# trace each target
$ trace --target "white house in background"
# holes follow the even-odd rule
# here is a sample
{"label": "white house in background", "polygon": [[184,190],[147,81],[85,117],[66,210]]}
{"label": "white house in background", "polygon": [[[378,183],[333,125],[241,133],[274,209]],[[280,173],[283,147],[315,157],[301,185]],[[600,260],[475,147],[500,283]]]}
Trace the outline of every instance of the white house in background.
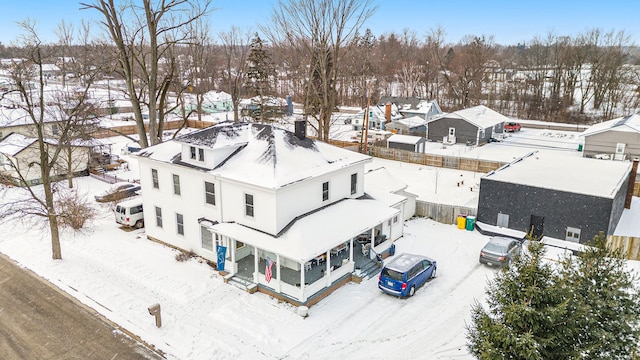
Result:
{"label": "white house in background", "polygon": [[436,100],[431,100],[414,97],[393,97],[382,97],[379,102],[380,105],[384,105],[388,103],[394,104],[402,115],[402,116],[407,118],[415,116],[419,117],[426,121],[428,121],[443,113]]}
{"label": "white house in background", "polygon": [[387,194],[380,195],[381,199],[365,193],[364,165],[372,160],[369,156],[339,148],[307,138],[305,122],[297,121],[294,133],[271,125],[225,122],[140,151],[135,154],[139,161],[146,230],[148,237],[197,254],[215,263],[230,281],[242,281],[249,290],[256,289],[298,304],[313,304],[330,291],[350,280],[359,260],[366,257],[365,261],[392,248],[392,242],[403,235],[404,205],[398,197],[390,203]]}
{"label": "white house in background", "polygon": [[[17,133],[11,133],[0,139],[0,175],[7,181],[17,185],[36,185],[42,182],[40,165],[40,152],[37,138],[28,137]],[[78,143],[66,149],[63,149],[59,157],[58,165],[53,167],[51,175],[53,179],[59,179],[65,177],[68,173],[67,169],[71,166],[71,172],[76,176],[88,174],[89,163],[91,148],[96,145],[90,143],[84,144]],[[45,146],[49,148],[49,152],[53,152],[57,145],[56,140],[45,140]],[[63,160],[68,158],[63,152],[70,151],[71,159],[69,163]]]}

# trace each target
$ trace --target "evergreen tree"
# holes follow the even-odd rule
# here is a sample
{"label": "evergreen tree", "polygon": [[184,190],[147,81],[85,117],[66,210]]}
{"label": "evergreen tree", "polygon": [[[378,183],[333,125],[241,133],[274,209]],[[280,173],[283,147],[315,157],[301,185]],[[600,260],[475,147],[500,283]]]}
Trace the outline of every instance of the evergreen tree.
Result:
{"label": "evergreen tree", "polygon": [[271,56],[265,47],[263,40],[256,33],[251,41],[250,48],[251,49],[247,59],[248,63],[248,69],[247,74],[249,91],[254,95],[259,97],[259,110],[254,119],[260,121],[270,121],[274,116],[272,106],[266,106],[266,98],[272,94],[272,79],[275,74],[274,67],[271,61]]}
{"label": "evergreen tree", "polygon": [[572,346],[566,347],[567,338],[572,338],[572,334],[567,335],[558,329],[564,326],[568,315],[567,296],[565,287],[561,286],[559,276],[549,263],[543,261],[544,249],[540,242],[530,241],[527,253],[513,260],[509,266],[505,266],[489,284],[486,291],[488,310],[477,302],[472,308],[472,323],[467,326],[468,350],[479,359],[569,359],[577,357]]}
{"label": "evergreen tree", "polygon": [[601,232],[584,251],[575,257],[568,257],[563,261],[562,276],[568,288],[572,289],[570,306],[575,314],[576,323],[571,325],[579,329],[575,341],[581,352],[581,356],[586,359],[640,359],[640,291],[634,283],[639,279],[625,269],[625,260],[619,250],[613,251],[606,246],[606,236]]}

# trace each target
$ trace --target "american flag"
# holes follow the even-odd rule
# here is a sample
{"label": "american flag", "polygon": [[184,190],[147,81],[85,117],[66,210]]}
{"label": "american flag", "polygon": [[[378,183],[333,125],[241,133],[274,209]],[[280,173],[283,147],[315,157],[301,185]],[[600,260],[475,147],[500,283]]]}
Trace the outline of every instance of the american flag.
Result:
{"label": "american flag", "polygon": [[271,259],[267,258],[266,260],[265,279],[268,283],[271,281],[272,277],[272,272],[271,268],[273,264],[273,262]]}

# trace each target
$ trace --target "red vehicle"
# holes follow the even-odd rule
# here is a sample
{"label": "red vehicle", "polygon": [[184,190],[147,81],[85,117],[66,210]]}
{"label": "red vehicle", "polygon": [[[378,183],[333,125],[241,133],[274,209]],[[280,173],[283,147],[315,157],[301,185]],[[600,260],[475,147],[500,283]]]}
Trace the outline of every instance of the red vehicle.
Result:
{"label": "red vehicle", "polygon": [[519,131],[521,130],[521,126],[519,123],[515,122],[509,122],[504,125],[504,131],[509,132],[514,132]]}

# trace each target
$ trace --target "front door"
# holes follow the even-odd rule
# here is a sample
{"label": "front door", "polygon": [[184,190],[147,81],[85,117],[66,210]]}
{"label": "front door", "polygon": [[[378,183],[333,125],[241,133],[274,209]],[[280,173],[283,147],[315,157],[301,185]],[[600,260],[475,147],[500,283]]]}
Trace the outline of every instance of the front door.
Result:
{"label": "front door", "polygon": [[543,216],[531,215],[530,221],[529,232],[531,236],[532,239],[539,239],[543,236],[544,224],[544,218]]}

